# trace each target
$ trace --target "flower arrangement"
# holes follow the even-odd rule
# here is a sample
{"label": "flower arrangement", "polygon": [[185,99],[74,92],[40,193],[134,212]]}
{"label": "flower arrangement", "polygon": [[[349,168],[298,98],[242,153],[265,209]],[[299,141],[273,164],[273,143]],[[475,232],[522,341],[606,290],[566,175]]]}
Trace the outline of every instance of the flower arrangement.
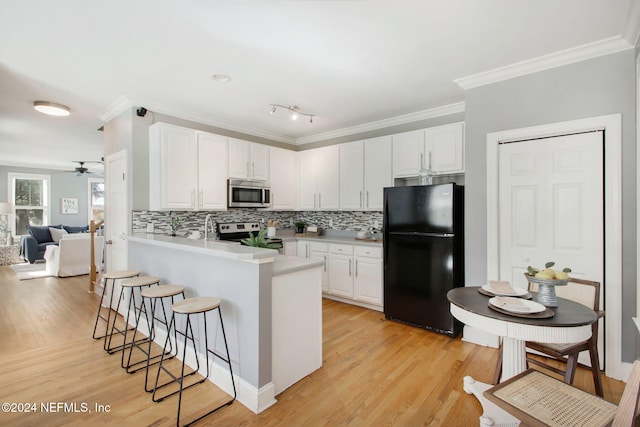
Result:
{"label": "flower arrangement", "polygon": [[171,218],[170,229],[171,227],[172,236],[176,236],[176,231],[182,226],[183,222],[180,218],[176,216]]}

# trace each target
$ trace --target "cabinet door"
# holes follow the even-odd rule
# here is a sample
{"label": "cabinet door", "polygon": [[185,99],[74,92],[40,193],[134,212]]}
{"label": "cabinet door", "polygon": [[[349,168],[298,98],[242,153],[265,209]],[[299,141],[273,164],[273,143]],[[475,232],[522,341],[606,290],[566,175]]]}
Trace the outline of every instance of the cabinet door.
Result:
{"label": "cabinet door", "polygon": [[269,181],[270,173],[269,175],[270,167],[270,153],[269,146],[263,144],[251,143],[250,146],[250,155],[249,170],[251,179],[265,181]]}
{"label": "cabinet door", "polygon": [[196,209],[197,157],[196,132],[189,129],[168,125],[164,125],[161,130],[161,155],[162,209],[186,210]]}
{"label": "cabinet door", "polygon": [[428,154],[427,159],[430,158],[431,168],[434,173],[460,173],[464,172],[464,127],[463,123],[455,123],[455,124],[426,129],[425,132],[425,147]]}
{"label": "cabinet door", "polygon": [[382,259],[378,258],[356,257],[355,260],[354,287],[354,299],[382,306],[383,285],[382,274],[383,274],[382,265]]}
{"label": "cabinet door", "polygon": [[297,242],[295,241],[286,241],[284,242],[283,243],[284,255],[289,256],[297,256]]}
{"label": "cabinet door", "polygon": [[269,181],[271,190],[271,198],[272,204],[271,209],[276,210],[290,210],[295,208],[294,202],[295,186],[295,152],[280,148],[270,147],[270,177]]}
{"label": "cabinet door", "polygon": [[303,258],[309,258],[310,256],[310,247],[309,242],[305,241],[298,241],[297,244],[297,256]]}
{"label": "cabinet door", "polygon": [[319,160],[316,170],[318,196],[317,207],[321,210],[335,210],[339,209],[340,189],[339,146],[335,146],[325,147],[318,150]]}
{"label": "cabinet door", "polygon": [[227,210],[227,183],[228,169],[227,138],[223,136],[200,132],[199,131],[197,136],[198,146],[198,182],[199,186],[198,199],[198,208],[205,210]]}
{"label": "cabinet door", "polygon": [[364,141],[364,206],[365,210],[383,211],[383,188],[393,186],[392,163],[392,142],[391,137],[381,137],[375,139]]}
{"label": "cabinet door", "polygon": [[309,150],[298,153],[298,172],[299,170],[298,205],[299,209],[304,210],[312,210],[316,208],[317,204],[316,182],[315,173],[315,164],[316,150]]}
{"label": "cabinet door", "polygon": [[328,280],[328,255],[326,252],[316,251],[311,250],[310,258],[315,260],[319,260],[323,261],[322,284],[322,291],[326,293],[330,292],[329,291]]}
{"label": "cabinet door", "polygon": [[417,176],[421,167],[424,163],[424,130],[419,130],[398,134],[393,136],[393,177],[404,177]]}
{"label": "cabinet door", "polygon": [[249,172],[250,142],[233,138],[229,138],[228,153],[228,166],[229,178],[242,179],[249,179]]}
{"label": "cabinet door", "polygon": [[353,298],[353,257],[345,255],[330,253],[329,256],[329,292],[332,294],[348,298]]}
{"label": "cabinet door", "polygon": [[363,141],[358,141],[339,145],[339,181],[340,185],[339,196],[340,209],[349,210],[362,210],[364,207],[364,194],[363,190],[364,172],[364,162]]}

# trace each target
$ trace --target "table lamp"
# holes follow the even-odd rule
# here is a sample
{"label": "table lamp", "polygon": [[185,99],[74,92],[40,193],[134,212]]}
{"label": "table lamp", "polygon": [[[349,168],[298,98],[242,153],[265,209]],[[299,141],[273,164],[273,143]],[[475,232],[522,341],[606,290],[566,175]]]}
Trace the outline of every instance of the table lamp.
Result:
{"label": "table lamp", "polygon": [[13,244],[11,233],[9,226],[9,215],[14,214],[14,207],[12,203],[8,202],[0,202],[0,229],[3,231],[0,237],[0,244],[5,245],[9,245]]}

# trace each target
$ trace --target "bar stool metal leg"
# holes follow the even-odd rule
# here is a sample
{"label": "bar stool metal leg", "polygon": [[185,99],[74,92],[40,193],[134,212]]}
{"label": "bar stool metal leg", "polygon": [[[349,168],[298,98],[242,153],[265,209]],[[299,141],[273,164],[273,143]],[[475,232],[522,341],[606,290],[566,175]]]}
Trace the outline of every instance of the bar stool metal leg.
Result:
{"label": "bar stool metal leg", "polygon": [[[161,372],[162,371],[166,372],[173,380],[168,383],[175,382],[179,383],[179,390],[164,396],[156,400],[155,395],[157,390],[154,390],[154,401],[160,401],[168,397],[177,393],[179,394],[176,424],[180,426],[180,419],[183,391],[207,380],[210,375],[210,361],[209,355],[220,359],[228,365],[233,389],[233,395],[231,399],[216,407],[210,410],[196,419],[184,425],[186,426],[190,425],[233,403],[237,396],[237,392],[234,381],[227,340],[220,308],[220,299],[209,297],[197,297],[187,299],[174,304],[172,307],[173,312],[170,324],[176,327],[175,322],[176,313],[186,315],[184,338],[184,344],[182,354],[182,359],[181,372],[179,377],[174,376],[167,368],[163,366],[163,359],[161,358],[156,379],[156,386]],[[185,372],[187,341],[191,340],[193,344],[193,349],[197,359],[197,352],[191,318],[195,314],[202,314],[204,325],[204,337],[206,353],[206,376],[192,384],[185,386],[184,381],[186,376]],[[207,312],[217,309],[225,348],[225,355],[220,354],[213,349],[209,349],[208,334]]]}
{"label": "bar stool metal leg", "polygon": [[[115,285],[115,281],[119,279],[124,279],[138,276],[141,272],[133,270],[124,270],[105,273],[103,277],[105,284],[99,303],[95,321],[93,333],[92,335],[93,339],[101,339],[106,337],[110,328],[111,316],[113,308],[113,297]],[[104,296],[107,290],[109,280],[111,280],[110,297],[109,307],[107,307],[107,317],[104,317],[101,313]],[[100,336],[96,336],[99,320],[105,321],[106,325],[105,330],[105,334]]]}
{"label": "bar stool metal leg", "polygon": [[[132,344],[127,340],[129,332],[133,332],[136,328],[129,325],[131,309],[134,309],[134,317],[140,308],[136,303],[135,292],[136,288],[140,293],[140,288],[159,284],[160,278],[153,276],[142,276],[127,279],[122,282],[115,315],[117,316],[121,301],[125,289],[130,289],[127,311],[127,315],[124,318],[124,325],[121,329],[116,326],[117,317],[114,320],[105,340],[104,350],[111,354],[122,351]],[[112,346],[112,338],[120,334],[123,338],[122,344]],[[121,358],[121,366],[124,364]]]}

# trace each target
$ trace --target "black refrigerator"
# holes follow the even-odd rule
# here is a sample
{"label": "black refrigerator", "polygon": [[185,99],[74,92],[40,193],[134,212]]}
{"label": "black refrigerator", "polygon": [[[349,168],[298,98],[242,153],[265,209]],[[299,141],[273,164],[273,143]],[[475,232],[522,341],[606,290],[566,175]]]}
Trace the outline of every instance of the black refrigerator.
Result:
{"label": "black refrigerator", "polygon": [[455,337],[460,332],[461,324],[451,316],[446,295],[450,289],[464,286],[464,188],[455,184],[395,187],[385,188],[383,220],[384,232],[384,312],[387,319],[395,320]]}

